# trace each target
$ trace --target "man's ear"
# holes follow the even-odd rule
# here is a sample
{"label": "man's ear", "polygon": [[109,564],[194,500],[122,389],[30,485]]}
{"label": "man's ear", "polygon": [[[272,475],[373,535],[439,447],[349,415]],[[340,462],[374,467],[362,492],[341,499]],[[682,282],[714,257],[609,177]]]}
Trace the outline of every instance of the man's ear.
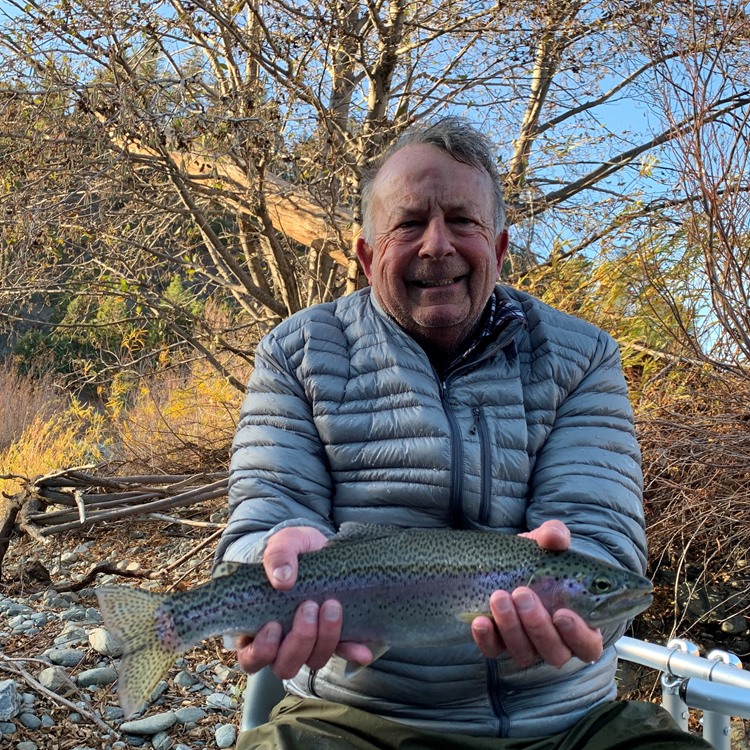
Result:
{"label": "man's ear", "polygon": [[498,278],[501,274],[503,265],[503,262],[507,252],[509,244],[509,237],[507,228],[504,228],[500,234],[498,234],[495,240],[495,249],[497,264],[497,270]]}
{"label": "man's ear", "polygon": [[364,273],[369,283],[371,283],[371,270],[373,255],[372,249],[362,236],[359,236],[356,242],[356,252]]}

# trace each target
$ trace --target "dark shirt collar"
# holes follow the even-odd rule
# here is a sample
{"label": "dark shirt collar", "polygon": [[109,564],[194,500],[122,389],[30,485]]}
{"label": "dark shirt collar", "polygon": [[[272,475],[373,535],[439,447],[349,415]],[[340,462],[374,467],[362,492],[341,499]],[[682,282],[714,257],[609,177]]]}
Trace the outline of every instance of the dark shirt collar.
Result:
{"label": "dark shirt collar", "polygon": [[469,336],[462,343],[454,357],[443,372],[447,372],[460,366],[471,358],[473,354],[477,353],[488,344],[496,340],[500,333],[514,320],[519,320],[526,326],[526,319],[523,311],[510,300],[500,294],[496,287],[488,301],[479,324]]}

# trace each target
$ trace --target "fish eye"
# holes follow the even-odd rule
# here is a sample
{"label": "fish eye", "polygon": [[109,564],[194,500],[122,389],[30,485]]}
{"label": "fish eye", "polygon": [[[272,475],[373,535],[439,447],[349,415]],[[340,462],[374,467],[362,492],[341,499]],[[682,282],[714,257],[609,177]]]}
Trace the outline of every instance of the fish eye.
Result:
{"label": "fish eye", "polygon": [[593,587],[596,593],[604,593],[611,589],[611,583],[610,579],[606,577],[601,576],[593,579]]}

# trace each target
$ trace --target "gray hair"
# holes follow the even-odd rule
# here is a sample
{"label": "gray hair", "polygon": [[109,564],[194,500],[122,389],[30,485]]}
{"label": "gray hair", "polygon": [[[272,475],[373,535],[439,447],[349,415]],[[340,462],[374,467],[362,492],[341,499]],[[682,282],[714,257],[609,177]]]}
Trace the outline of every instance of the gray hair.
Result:
{"label": "gray hair", "polygon": [[490,141],[463,118],[453,116],[449,116],[429,123],[418,123],[405,130],[369,168],[362,172],[360,187],[360,203],[362,222],[362,235],[368,243],[373,241],[372,232],[372,195],[374,183],[378,173],[385,162],[398,151],[408,146],[423,145],[431,145],[447,153],[456,160],[486,172],[490,178],[493,187],[495,218],[495,231],[498,235],[504,228],[506,220],[506,209],[501,181],[495,160],[494,149]]}

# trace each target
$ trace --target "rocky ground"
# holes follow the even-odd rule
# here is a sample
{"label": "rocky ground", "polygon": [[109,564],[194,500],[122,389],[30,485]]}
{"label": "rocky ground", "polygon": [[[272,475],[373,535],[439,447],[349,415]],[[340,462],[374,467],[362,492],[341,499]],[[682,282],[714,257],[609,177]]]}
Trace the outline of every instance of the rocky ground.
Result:
{"label": "rocky ground", "polygon": [[[26,541],[14,544],[6,557],[0,591],[0,746],[21,750],[122,750],[140,747],[162,750],[192,750],[233,747],[240,718],[244,677],[236,665],[234,653],[223,648],[220,640],[205,643],[182,657],[155,690],[149,708],[129,721],[124,721],[115,690],[120,651],[103,625],[92,585],[112,584],[133,585],[160,591],[192,587],[208,578],[214,544],[199,548],[216,529],[152,521],[122,522],[105,530],[54,537],[46,547]],[[98,574],[95,582],[76,591],[61,590],[84,582],[93,567],[106,565],[118,573]]]}
{"label": "rocky ground", "polygon": [[[214,508],[193,511],[194,518],[210,525],[197,526],[153,520],[118,521],[107,528],[52,537],[46,546],[26,540],[14,542],[5,560],[0,590],[0,747],[16,750],[126,750],[139,747],[161,750],[194,750],[233,747],[240,719],[244,678],[236,663],[234,653],[223,648],[220,639],[204,643],[181,658],[155,690],[147,710],[126,722],[118,705],[115,687],[119,662],[119,649],[102,625],[93,586],[114,583],[162,591],[189,588],[208,579],[217,524],[223,522],[223,508],[218,500]],[[630,671],[627,682],[633,697],[659,700],[659,687],[654,671]],[[726,643],[720,643],[721,627],[717,624],[713,631],[698,635],[711,641],[707,646],[741,650],[746,644],[746,634],[734,633]],[[732,750],[750,750],[746,722],[734,722]],[[92,574],[93,568],[112,572]],[[648,637],[650,633],[636,632],[637,637]]]}

